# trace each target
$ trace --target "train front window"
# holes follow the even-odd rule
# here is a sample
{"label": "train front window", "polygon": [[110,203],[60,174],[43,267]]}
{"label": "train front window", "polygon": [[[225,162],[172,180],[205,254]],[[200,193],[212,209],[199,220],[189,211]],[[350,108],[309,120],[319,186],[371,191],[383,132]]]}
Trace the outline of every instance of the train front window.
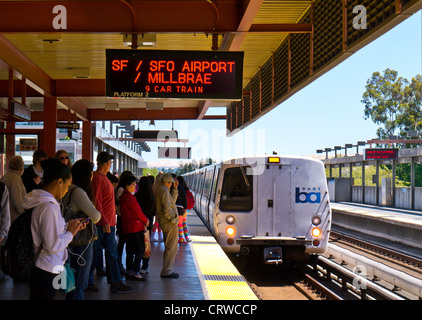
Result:
{"label": "train front window", "polygon": [[224,171],[224,175],[221,198],[220,201],[220,209],[223,211],[234,211],[238,212],[245,211],[251,211],[253,204],[253,196],[252,198],[253,190],[253,176],[246,174],[252,170],[247,170],[248,167],[239,167],[229,168]]}

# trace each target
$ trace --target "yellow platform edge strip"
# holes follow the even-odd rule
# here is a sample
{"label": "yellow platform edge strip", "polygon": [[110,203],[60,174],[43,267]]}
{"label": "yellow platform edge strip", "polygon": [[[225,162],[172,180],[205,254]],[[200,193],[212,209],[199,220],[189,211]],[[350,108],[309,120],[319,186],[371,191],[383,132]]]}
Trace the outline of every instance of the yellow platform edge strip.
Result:
{"label": "yellow platform edge strip", "polygon": [[242,281],[218,280],[209,280],[205,279],[204,275],[218,277],[222,278],[226,277],[230,278],[237,277],[241,277],[240,273],[236,269],[213,237],[195,236],[191,236],[193,241],[189,243],[204,296],[206,300],[259,300],[246,282]]}

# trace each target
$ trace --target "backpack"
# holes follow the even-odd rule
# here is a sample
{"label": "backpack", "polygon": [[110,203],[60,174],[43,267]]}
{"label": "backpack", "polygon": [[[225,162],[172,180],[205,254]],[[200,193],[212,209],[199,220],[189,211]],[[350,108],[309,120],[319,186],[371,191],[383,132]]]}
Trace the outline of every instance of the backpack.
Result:
{"label": "backpack", "polygon": [[195,203],[194,197],[193,196],[189,189],[186,189],[187,206],[188,211],[189,210],[193,208]]}
{"label": "backpack", "polygon": [[5,245],[7,273],[17,282],[25,282],[29,281],[33,269],[35,265],[35,262],[41,250],[41,246],[36,255],[34,252],[34,247],[31,229],[31,220],[33,208],[29,209],[26,209],[12,224],[9,230],[8,237]]}
{"label": "backpack", "polygon": [[1,205],[1,204],[3,197],[4,193],[6,186],[5,188],[5,183],[0,181],[0,210],[2,210]]}

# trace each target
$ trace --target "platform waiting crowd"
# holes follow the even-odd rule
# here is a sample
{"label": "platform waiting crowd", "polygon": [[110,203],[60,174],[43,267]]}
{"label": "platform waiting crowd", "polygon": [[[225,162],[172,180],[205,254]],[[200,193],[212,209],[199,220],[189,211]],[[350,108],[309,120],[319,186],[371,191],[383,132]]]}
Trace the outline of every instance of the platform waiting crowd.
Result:
{"label": "platform waiting crowd", "polygon": [[[56,299],[57,287],[54,283],[67,264],[74,269],[75,281],[74,289],[66,293],[66,300],[83,300],[85,291],[99,291],[94,282],[94,272],[97,276],[106,276],[112,293],[128,291],[133,287],[127,281],[147,281],[145,274],[149,272],[148,264],[151,254],[151,241],[164,241],[163,266],[159,276],[163,278],[178,278],[179,274],[173,271],[178,245],[191,241],[186,220],[187,211],[193,207],[193,198],[183,177],[160,172],[156,177],[149,175],[138,178],[129,171],[125,171],[118,177],[110,172],[112,166],[113,156],[106,152],[100,152],[96,159],[97,168],[94,172],[94,163],[84,159],[78,160],[73,165],[66,151],[58,150],[52,159],[42,149],[33,153],[33,164],[24,170],[24,162],[21,156],[14,156],[9,159],[7,172],[0,181],[0,250],[1,258],[0,281],[5,278],[4,272],[11,274],[10,250],[23,250],[23,248],[10,246],[12,229],[30,211],[30,234],[32,238],[32,251],[35,264],[31,269],[29,281],[30,299]],[[124,249],[126,253],[125,268],[122,259]]]}

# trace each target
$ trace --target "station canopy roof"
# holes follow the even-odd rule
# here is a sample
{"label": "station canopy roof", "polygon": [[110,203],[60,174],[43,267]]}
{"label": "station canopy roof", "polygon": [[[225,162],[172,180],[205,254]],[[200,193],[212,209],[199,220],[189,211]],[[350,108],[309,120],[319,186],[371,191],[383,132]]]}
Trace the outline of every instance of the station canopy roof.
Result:
{"label": "station canopy roof", "polygon": [[[6,115],[12,75],[13,77],[13,97],[27,96],[24,103],[32,108],[32,121],[42,120],[43,96],[53,96],[58,98],[58,120],[103,120],[226,119],[229,131],[243,128],[276,106],[295,92],[346,58],[362,46],[370,42],[421,8],[421,0],[367,0],[363,1],[347,0],[286,1],[254,0],[118,0],[38,1],[0,1],[0,99],[2,114]],[[156,47],[151,48],[137,47],[146,50],[244,51],[242,89],[242,101],[168,99],[156,100],[152,102],[162,102],[163,110],[147,110],[148,99],[112,99],[105,96],[106,61],[105,49],[130,49],[123,41],[125,33],[131,40],[133,33],[139,39],[155,36]],[[367,11],[367,29],[359,31],[353,28],[354,8],[362,3]],[[208,108],[221,107],[221,116],[207,115]],[[62,6],[66,9],[65,21],[59,19]],[[118,110],[110,110],[109,103],[118,103]],[[56,29],[64,23],[67,29]]]}

